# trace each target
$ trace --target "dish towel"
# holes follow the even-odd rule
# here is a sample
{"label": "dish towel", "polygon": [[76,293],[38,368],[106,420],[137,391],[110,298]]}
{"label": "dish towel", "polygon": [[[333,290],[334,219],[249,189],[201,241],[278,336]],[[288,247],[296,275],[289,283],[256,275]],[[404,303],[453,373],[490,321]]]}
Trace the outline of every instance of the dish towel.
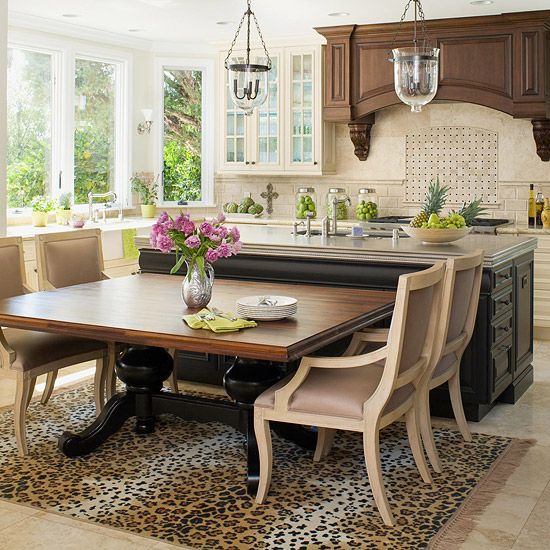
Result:
{"label": "dish towel", "polygon": [[256,322],[243,319],[238,319],[234,321],[221,317],[217,316],[212,320],[207,320],[205,317],[213,314],[205,308],[197,314],[183,316],[183,319],[191,329],[205,329],[210,330],[215,333],[220,333],[235,332],[244,328],[252,328],[257,326]]}

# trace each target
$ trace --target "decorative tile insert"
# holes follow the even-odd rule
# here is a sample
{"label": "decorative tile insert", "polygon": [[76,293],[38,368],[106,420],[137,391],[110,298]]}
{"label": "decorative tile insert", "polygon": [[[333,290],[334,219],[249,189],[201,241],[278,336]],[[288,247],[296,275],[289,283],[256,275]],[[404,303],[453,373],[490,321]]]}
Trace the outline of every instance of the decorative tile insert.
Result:
{"label": "decorative tile insert", "polygon": [[429,181],[439,176],[441,183],[451,187],[447,203],[460,204],[466,200],[482,195],[484,204],[497,204],[498,146],[498,136],[496,132],[472,127],[433,127],[412,131],[406,135],[406,184],[405,201],[418,203],[423,200]]}

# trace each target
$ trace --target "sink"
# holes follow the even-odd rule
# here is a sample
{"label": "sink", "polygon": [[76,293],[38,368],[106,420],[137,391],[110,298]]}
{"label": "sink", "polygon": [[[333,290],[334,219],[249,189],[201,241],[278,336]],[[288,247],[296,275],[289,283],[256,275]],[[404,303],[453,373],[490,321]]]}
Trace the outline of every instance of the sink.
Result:
{"label": "sink", "polygon": [[[329,234],[329,237],[335,237],[333,236],[341,237],[345,237],[349,235],[349,231],[339,231],[335,234],[337,235],[331,234]],[[322,235],[322,231],[318,229],[312,229],[310,232],[310,236],[320,236]],[[306,230],[298,230],[295,235],[299,235],[304,236],[306,235]]]}

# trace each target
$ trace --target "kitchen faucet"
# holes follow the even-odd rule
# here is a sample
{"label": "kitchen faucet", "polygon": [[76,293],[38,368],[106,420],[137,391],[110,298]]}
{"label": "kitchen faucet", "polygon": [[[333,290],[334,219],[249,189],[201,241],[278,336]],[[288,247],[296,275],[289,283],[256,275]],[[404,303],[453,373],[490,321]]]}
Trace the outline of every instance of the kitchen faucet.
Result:
{"label": "kitchen faucet", "polygon": [[305,235],[307,237],[311,237],[311,221],[314,217],[314,213],[312,212],[307,212],[306,215],[306,221],[296,222],[294,222],[293,227],[294,227],[293,232],[294,236],[298,234],[298,227],[303,224],[306,228]]}
{"label": "kitchen faucet", "polygon": [[328,217],[324,218],[322,223],[323,229],[323,234],[330,235],[337,235],[338,213],[338,204],[346,204],[351,207],[351,201],[349,197],[342,199],[338,199],[335,195],[331,202],[332,209],[332,213],[331,219]]}
{"label": "kitchen faucet", "polygon": [[[97,193],[89,192],[88,195],[89,217],[90,221],[98,222],[97,209],[94,214],[93,203],[95,198],[101,198],[112,197],[114,203],[117,201],[117,195],[114,191],[110,191],[105,193]],[[119,211],[118,216],[118,220],[121,221],[123,220],[123,214],[122,205],[120,202],[118,206]],[[105,223],[105,216],[106,210],[104,206],[103,211],[103,220]]]}

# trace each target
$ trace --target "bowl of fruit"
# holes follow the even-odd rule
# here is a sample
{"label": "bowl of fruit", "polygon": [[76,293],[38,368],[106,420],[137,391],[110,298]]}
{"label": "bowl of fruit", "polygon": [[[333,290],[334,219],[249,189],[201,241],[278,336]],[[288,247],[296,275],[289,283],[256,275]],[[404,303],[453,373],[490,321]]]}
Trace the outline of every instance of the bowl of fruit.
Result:
{"label": "bowl of fruit", "polygon": [[440,214],[444,206],[449,189],[445,186],[441,186],[438,178],[430,183],[421,212],[413,218],[409,225],[402,227],[403,231],[410,237],[421,241],[425,244],[444,244],[454,242],[465,237],[470,231],[470,222],[482,213],[481,200],[476,198],[468,204],[464,203],[458,211],[451,210],[445,217]]}
{"label": "bowl of fruit", "polygon": [[229,220],[230,219],[251,217],[258,217],[262,215],[264,208],[261,204],[257,203],[250,197],[244,197],[238,205],[236,202],[228,202],[223,205],[223,210]]}

